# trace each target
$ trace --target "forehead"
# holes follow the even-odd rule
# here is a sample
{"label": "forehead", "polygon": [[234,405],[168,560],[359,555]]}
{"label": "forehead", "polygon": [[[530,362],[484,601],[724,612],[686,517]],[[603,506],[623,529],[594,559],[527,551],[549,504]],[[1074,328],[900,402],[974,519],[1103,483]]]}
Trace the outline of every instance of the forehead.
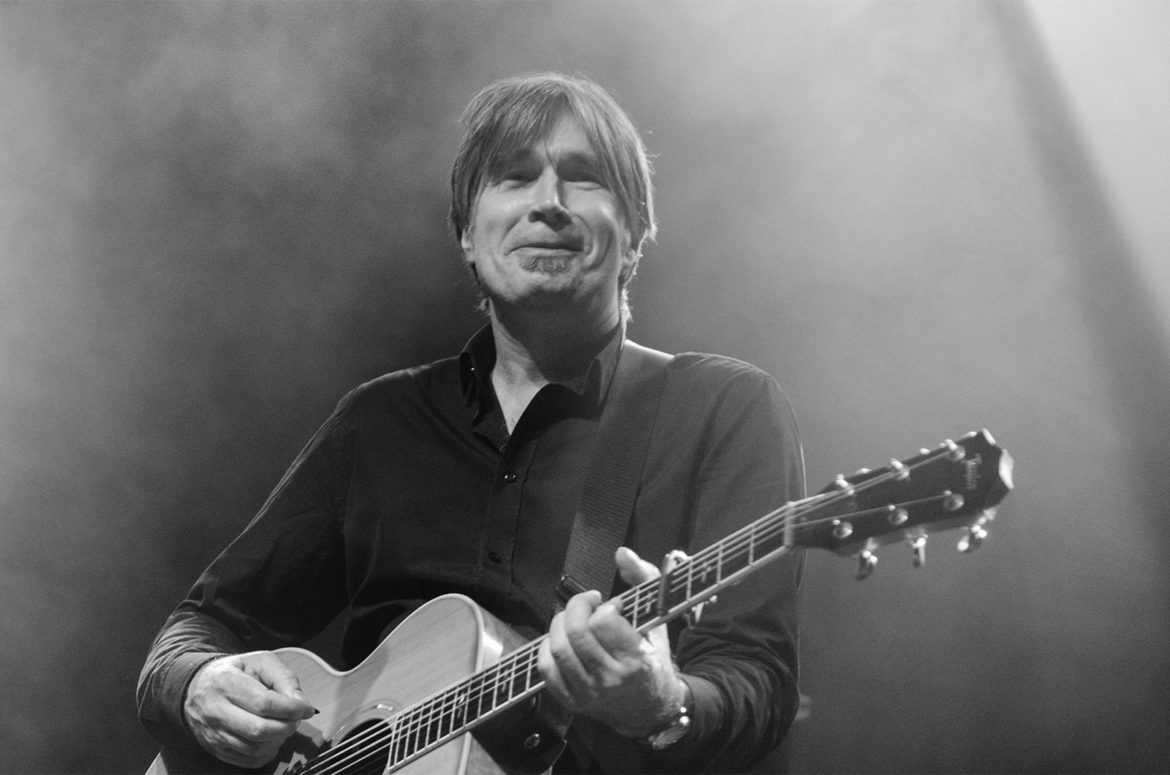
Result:
{"label": "forehead", "polygon": [[585,129],[577,118],[570,114],[562,117],[543,134],[525,142],[518,143],[508,152],[500,155],[509,161],[526,160],[544,161],[581,160],[595,161],[598,157],[598,152]]}

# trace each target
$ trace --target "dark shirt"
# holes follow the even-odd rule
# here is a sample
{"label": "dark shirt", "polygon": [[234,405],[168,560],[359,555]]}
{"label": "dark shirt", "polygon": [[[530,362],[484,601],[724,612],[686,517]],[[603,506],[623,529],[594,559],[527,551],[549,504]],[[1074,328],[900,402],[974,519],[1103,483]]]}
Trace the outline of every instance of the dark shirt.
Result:
{"label": "dark shirt", "polygon": [[[422,603],[445,593],[463,593],[530,639],[545,630],[622,339],[617,331],[579,380],[541,388],[509,435],[489,378],[496,357],[489,328],[478,333],[459,357],[385,375],[350,392],[308,444],[244,532],[210,565],[158,634],[139,682],[141,719],[163,743],[190,742],[182,720],[182,695],[195,670],[214,655],[303,644],[345,610],[341,654],[346,670],[366,657],[391,627]],[[773,379],[752,365],[719,356],[683,353],[672,360],[626,544],[655,564],[671,549],[700,550],[783,503],[803,496],[802,460],[792,411]],[[695,626],[671,628],[676,657],[694,692],[691,732],[677,745],[656,755],[582,719],[572,725],[609,757],[600,763],[579,752],[562,757],[561,764],[586,769],[744,769],[773,748],[788,728],[796,708],[796,598],[800,560],[786,556],[721,593]]]}

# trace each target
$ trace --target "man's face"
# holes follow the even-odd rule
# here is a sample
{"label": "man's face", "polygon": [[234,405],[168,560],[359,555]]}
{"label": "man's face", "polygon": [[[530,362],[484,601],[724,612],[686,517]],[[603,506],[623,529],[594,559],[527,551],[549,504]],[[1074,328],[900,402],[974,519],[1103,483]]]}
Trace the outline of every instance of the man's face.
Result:
{"label": "man's face", "polygon": [[461,240],[466,260],[473,265],[484,292],[498,315],[512,310],[561,310],[604,328],[617,324],[620,317],[619,279],[635,262],[630,235],[615,195],[602,183],[601,162],[575,118],[566,118],[540,143],[529,149],[520,149],[504,168],[499,180],[488,180],[475,202],[470,223]]}

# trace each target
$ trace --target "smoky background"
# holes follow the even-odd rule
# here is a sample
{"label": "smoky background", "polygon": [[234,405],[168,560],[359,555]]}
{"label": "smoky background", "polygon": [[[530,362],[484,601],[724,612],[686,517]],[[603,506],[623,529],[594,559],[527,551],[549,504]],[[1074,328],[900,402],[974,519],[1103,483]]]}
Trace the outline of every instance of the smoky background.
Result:
{"label": "smoky background", "polygon": [[8,2],[0,4],[0,625],[1,770],[13,772],[135,772],[148,765],[155,747],[135,721],[134,684],[151,637],[201,569],[247,522],[298,450],[347,389],[384,372],[453,354],[482,321],[445,218],[458,112],[478,88],[501,76],[550,68],[590,75],[617,93],[654,151],[661,230],[632,287],[634,338],[661,349],[721,352],[771,371],[794,401],[803,432],[811,487],[984,426],[1017,458],[1016,481],[983,550],[959,557],[947,535],[932,540],[925,569],[891,546],[871,579],[855,583],[848,560],[810,552],[803,595],[802,680],[813,710],[761,772],[1156,772],[1170,760],[1165,478],[1170,412],[1170,226],[1167,7],[1157,2],[822,2]]}

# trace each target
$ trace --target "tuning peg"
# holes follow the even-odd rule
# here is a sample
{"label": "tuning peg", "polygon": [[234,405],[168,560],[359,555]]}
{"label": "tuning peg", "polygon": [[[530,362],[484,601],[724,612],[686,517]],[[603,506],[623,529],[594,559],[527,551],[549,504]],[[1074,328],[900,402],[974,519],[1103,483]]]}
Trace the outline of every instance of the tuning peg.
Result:
{"label": "tuning peg", "polygon": [[957,547],[960,552],[967,554],[971,553],[980,547],[983,541],[988,536],[988,531],[980,524],[975,524],[968,527],[959,541]]}
{"label": "tuning peg", "polygon": [[887,522],[891,525],[896,526],[904,524],[909,518],[909,513],[907,509],[903,507],[899,507],[889,503],[886,507]]}
{"label": "tuning peg", "polygon": [[876,555],[868,549],[864,549],[857,555],[858,565],[855,574],[855,578],[859,581],[866,579],[872,572],[877,563],[878,559]]}
{"label": "tuning peg", "polygon": [[834,487],[841,491],[845,495],[850,498],[854,497],[855,491],[854,487],[843,475],[838,474],[834,482]]}
{"label": "tuning peg", "polygon": [[923,532],[916,532],[907,536],[907,541],[913,552],[913,567],[918,568],[923,567],[925,563],[925,548],[927,540],[927,535]]}
{"label": "tuning peg", "polygon": [[963,553],[970,553],[979,548],[988,535],[985,525],[996,517],[997,508],[993,507],[982,511],[977,519],[967,527],[957,546],[958,550]]}

